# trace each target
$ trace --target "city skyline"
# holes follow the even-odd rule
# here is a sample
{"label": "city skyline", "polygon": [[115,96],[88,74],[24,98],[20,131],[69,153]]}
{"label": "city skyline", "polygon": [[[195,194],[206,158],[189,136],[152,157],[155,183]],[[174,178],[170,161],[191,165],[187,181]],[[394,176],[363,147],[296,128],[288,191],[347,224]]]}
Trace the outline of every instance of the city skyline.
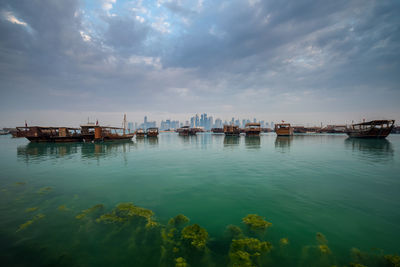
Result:
{"label": "city skyline", "polygon": [[223,120],[231,118],[260,118],[271,121],[286,121],[296,124],[343,124],[364,119],[394,119],[400,122],[400,87],[399,18],[400,5],[399,1],[308,1],[244,0],[222,1],[198,0],[181,1],[176,0],[140,1],[116,0],[86,1],[82,0],[59,1],[7,1],[0,2],[0,127],[10,127],[23,124],[26,119],[30,125],[79,125],[88,117],[92,120],[98,119],[109,125],[119,125],[123,114],[127,114],[131,121],[140,121],[145,115],[158,122],[167,119],[185,121],[192,114],[205,112]]}

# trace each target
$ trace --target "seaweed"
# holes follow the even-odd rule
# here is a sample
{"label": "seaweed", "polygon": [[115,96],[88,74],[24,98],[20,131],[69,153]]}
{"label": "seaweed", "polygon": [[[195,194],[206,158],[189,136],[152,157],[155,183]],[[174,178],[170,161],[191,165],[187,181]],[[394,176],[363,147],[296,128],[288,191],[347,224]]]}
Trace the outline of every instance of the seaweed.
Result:
{"label": "seaweed", "polygon": [[289,245],[289,241],[288,238],[281,238],[279,242],[280,246],[285,246]]}
{"label": "seaweed", "polygon": [[38,210],[38,207],[31,207],[33,208],[29,208],[25,209],[25,212],[32,212]]}
{"label": "seaweed", "polygon": [[205,248],[207,240],[208,240],[208,232],[197,224],[187,226],[182,230],[181,234],[183,239],[190,240],[190,244],[198,249],[202,249]]}
{"label": "seaweed", "polygon": [[272,247],[271,243],[266,241],[261,241],[255,238],[246,238],[242,239],[232,240],[229,256],[232,266],[253,266],[259,264],[255,264],[259,261],[259,257],[270,251]]}
{"label": "seaweed", "polygon": [[48,187],[44,187],[38,190],[38,193],[44,195],[42,194],[46,194],[50,192],[53,188],[49,186]]}
{"label": "seaweed", "polygon": [[60,205],[57,209],[60,211],[65,211],[70,210],[64,205]]}
{"label": "seaweed", "polygon": [[185,262],[187,261],[182,257],[178,257],[180,258],[176,258],[175,261],[175,267],[186,267],[189,265]]}
{"label": "seaweed", "polygon": [[320,244],[322,245],[318,245],[318,247],[319,251],[323,254],[330,254],[331,252],[330,248],[326,245],[324,244]]}
{"label": "seaweed", "polygon": [[24,185],[27,183],[25,182],[16,182],[15,185],[19,186]]}
{"label": "seaweed", "polygon": [[320,244],[325,244],[327,243],[327,239],[326,238],[322,233],[318,232],[317,231],[316,238],[317,242]]}
{"label": "seaweed", "polygon": [[400,256],[396,254],[392,255],[385,255],[384,258],[386,262],[386,265],[392,267],[400,267]]}
{"label": "seaweed", "polygon": [[188,218],[182,214],[179,214],[173,218],[171,218],[168,222],[169,225],[176,227],[180,227],[190,221],[189,218]]}
{"label": "seaweed", "polygon": [[363,264],[355,263],[350,263],[349,266],[352,267],[368,267],[364,265]]}
{"label": "seaweed", "polygon": [[18,227],[17,232],[18,232],[25,229],[32,224],[37,221],[44,218],[46,216],[43,214],[39,214],[35,215],[31,220],[29,220],[26,222],[22,224]]}
{"label": "seaweed", "polygon": [[229,225],[226,227],[226,231],[228,236],[231,240],[234,239],[239,239],[243,237],[244,237],[242,230],[240,227],[233,225]]}
{"label": "seaweed", "polygon": [[[88,209],[84,210],[79,214],[76,216],[74,217],[77,219],[82,219],[86,217],[87,215],[96,211],[101,210],[105,207],[104,206],[103,204],[97,204],[92,207]],[[61,206],[62,207],[61,205],[59,208],[59,210]]]}
{"label": "seaweed", "polygon": [[242,219],[243,223],[244,223],[250,227],[250,229],[255,230],[264,230],[272,225],[273,224],[265,220],[265,218],[260,216],[256,214],[248,214],[247,216]]}
{"label": "seaweed", "polygon": [[120,203],[109,213],[101,215],[95,222],[101,223],[99,222],[108,223],[121,223],[129,220],[135,218],[142,218],[147,221],[146,226],[147,229],[157,227],[158,223],[152,220],[154,214],[151,210],[143,208],[136,206],[132,203]]}

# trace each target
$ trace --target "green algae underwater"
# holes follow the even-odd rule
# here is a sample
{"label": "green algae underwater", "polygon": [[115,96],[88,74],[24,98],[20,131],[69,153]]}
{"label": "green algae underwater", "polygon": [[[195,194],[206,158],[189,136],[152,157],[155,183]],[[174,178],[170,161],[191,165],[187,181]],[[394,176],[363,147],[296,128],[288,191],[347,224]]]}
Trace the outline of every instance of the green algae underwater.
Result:
{"label": "green algae underwater", "polygon": [[[245,199],[231,206],[231,212],[237,211],[238,216],[229,216],[221,222],[217,214],[212,212],[212,206],[208,206],[209,212],[199,214],[186,207],[187,202],[194,203],[183,181],[173,181],[178,190],[173,192],[179,196],[172,203],[166,199],[157,199],[144,180],[134,186],[125,180],[117,181],[129,191],[114,192],[113,181],[101,188],[93,181],[80,187],[73,186],[69,176],[63,175],[64,180],[60,182],[57,172],[62,169],[71,175],[69,166],[65,166],[62,162],[75,159],[78,154],[87,161],[85,167],[95,168],[100,165],[113,165],[105,159],[122,160],[122,166],[130,162],[126,154],[141,153],[148,159],[159,153],[172,153],[161,143],[182,142],[180,149],[193,153],[199,150],[210,150],[210,146],[222,144],[222,154],[240,151],[242,143],[245,153],[257,153],[260,145],[268,142],[269,135],[254,146],[248,142],[230,143],[224,146],[223,138],[216,141],[209,136],[204,137],[205,144],[197,143],[197,139],[182,140],[174,136],[161,136],[158,143],[111,144],[94,147],[79,145],[18,147],[29,151],[20,151],[15,164],[26,167],[26,171],[12,175],[12,179],[3,179],[0,186],[0,211],[2,215],[0,237],[0,258],[3,266],[219,266],[400,266],[399,248],[391,245],[382,249],[383,243],[362,246],[363,240],[357,240],[355,233],[329,231],[332,226],[308,223],[308,229],[299,235],[295,231],[303,231],[303,227],[292,229],[293,225],[302,223],[298,216],[289,218],[298,221],[291,224],[292,231],[285,231],[286,220],[277,220],[276,210],[267,211],[257,207],[241,204]],[[398,143],[392,141],[390,161],[398,160],[395,151]],[[391,214],[395,220],[399,218],[396,210],[387,207],[384,211]],[[273,143],[277,153],[289,153],[279,144]],[[94,179],[90,170],[78,169],[84,172],[87,179]],[[219,199],[223,203],[227,196],[220,190]],[[170,165],[165,165],[165,172],[177,170]],[[156,150],[150,155],[146,156],[145,149]],[[181,177],[193,174],[189,168]],[[263,206],[274,205],[272,201],[263,203]],[[371,232],[371,236],[376,241],[375,233]],[[353,143],[349,152],[354,153]],[[142,176],[146,172],[137,170]],[[200,198],[207,198],[207,194],[203,194]],[[399,241],[387,240],[391,244]],[[368,220],[366,224],[377,223]],[[106,172],[111,177],[114,172]],[[16,166],[10,163],[10,169]],[[395,239],[398,233],[392,233]],[[16,147],[11,144],[6,148]],[[225,208],[221,213],[226,214]]]}

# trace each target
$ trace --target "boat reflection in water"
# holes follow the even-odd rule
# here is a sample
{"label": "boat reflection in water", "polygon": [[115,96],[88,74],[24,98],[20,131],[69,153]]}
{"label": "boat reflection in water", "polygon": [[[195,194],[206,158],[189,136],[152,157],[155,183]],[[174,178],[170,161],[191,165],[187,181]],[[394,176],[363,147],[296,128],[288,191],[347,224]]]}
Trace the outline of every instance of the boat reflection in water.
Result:
{"label": "boat reflection in water", "polygon": [[251,135],[249,136],[245,136],[245,145],[247,149],[257,149],[261,147],[261,143],[260,136],[255,136],[257,135],[251,136]]}
{"label": "boat reflection in water", "polygon": [[225,135],[224,138],[224,147],[235,147],[239,146],[240,142],[240,136],[235,136]]}
{"label": "boat reflection in water", "polygon": [[393,158],[394,150],[391,142],[386,139],[368,139],[347,138],[345,141],[345,145],[347,149],[351,149],[355,155],[363,159],[370,160],[374,162],[379,162],[386,161],[389,159]]}
{"label": "boat reflection in water", "polygon": [[30,161],[39,161],[44,160],[47,158],[59,158],[78,153],[81,149],[82,143],[33,143],[31,142],[26,145],[17,147],[17,158],[27,162]]}
{"label": "boat reflection in water", "polygon": [[276,150],[283,153],[289,151],[290,149],[291,143],[293,139],[293,136],[277,136],[275,140],[275,146]]}
{"label": "boat reflection in water", "polygon": [[68,158],[80,153],[83,158],[100,158],[113,155],[117,156],[123,153],[129,152],[134,146],[134,142],[130,141],[114,141],[116,142],[92,143],[27,143],[29,144],[17,147],[17,155],[18,159],[28,162],[39,162],[47,160],[56,160],[59,158]]}

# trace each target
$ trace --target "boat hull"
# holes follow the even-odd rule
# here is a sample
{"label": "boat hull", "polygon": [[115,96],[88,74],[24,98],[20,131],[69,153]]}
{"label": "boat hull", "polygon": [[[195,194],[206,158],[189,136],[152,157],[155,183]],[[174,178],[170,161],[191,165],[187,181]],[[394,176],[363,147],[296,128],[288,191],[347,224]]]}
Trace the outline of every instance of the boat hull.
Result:
{"label": "boat hull", "polygon": [[378,129],[374,128],[369,130],[362,131],[364,130],[358,131],[350,131],[346,132],[349,137],[351,138],[355,138],[374,139],[383,139],[387,137],[390,133],[393,127],[392,127],[388,129]]}
{"label": "boat hull", "polygon": [[60,143],[79,142],[83,142],[83,138],[82,136],[70,137],[43,137],[26,136],[27,139],[31,142],[39,143],[40,142]]}

